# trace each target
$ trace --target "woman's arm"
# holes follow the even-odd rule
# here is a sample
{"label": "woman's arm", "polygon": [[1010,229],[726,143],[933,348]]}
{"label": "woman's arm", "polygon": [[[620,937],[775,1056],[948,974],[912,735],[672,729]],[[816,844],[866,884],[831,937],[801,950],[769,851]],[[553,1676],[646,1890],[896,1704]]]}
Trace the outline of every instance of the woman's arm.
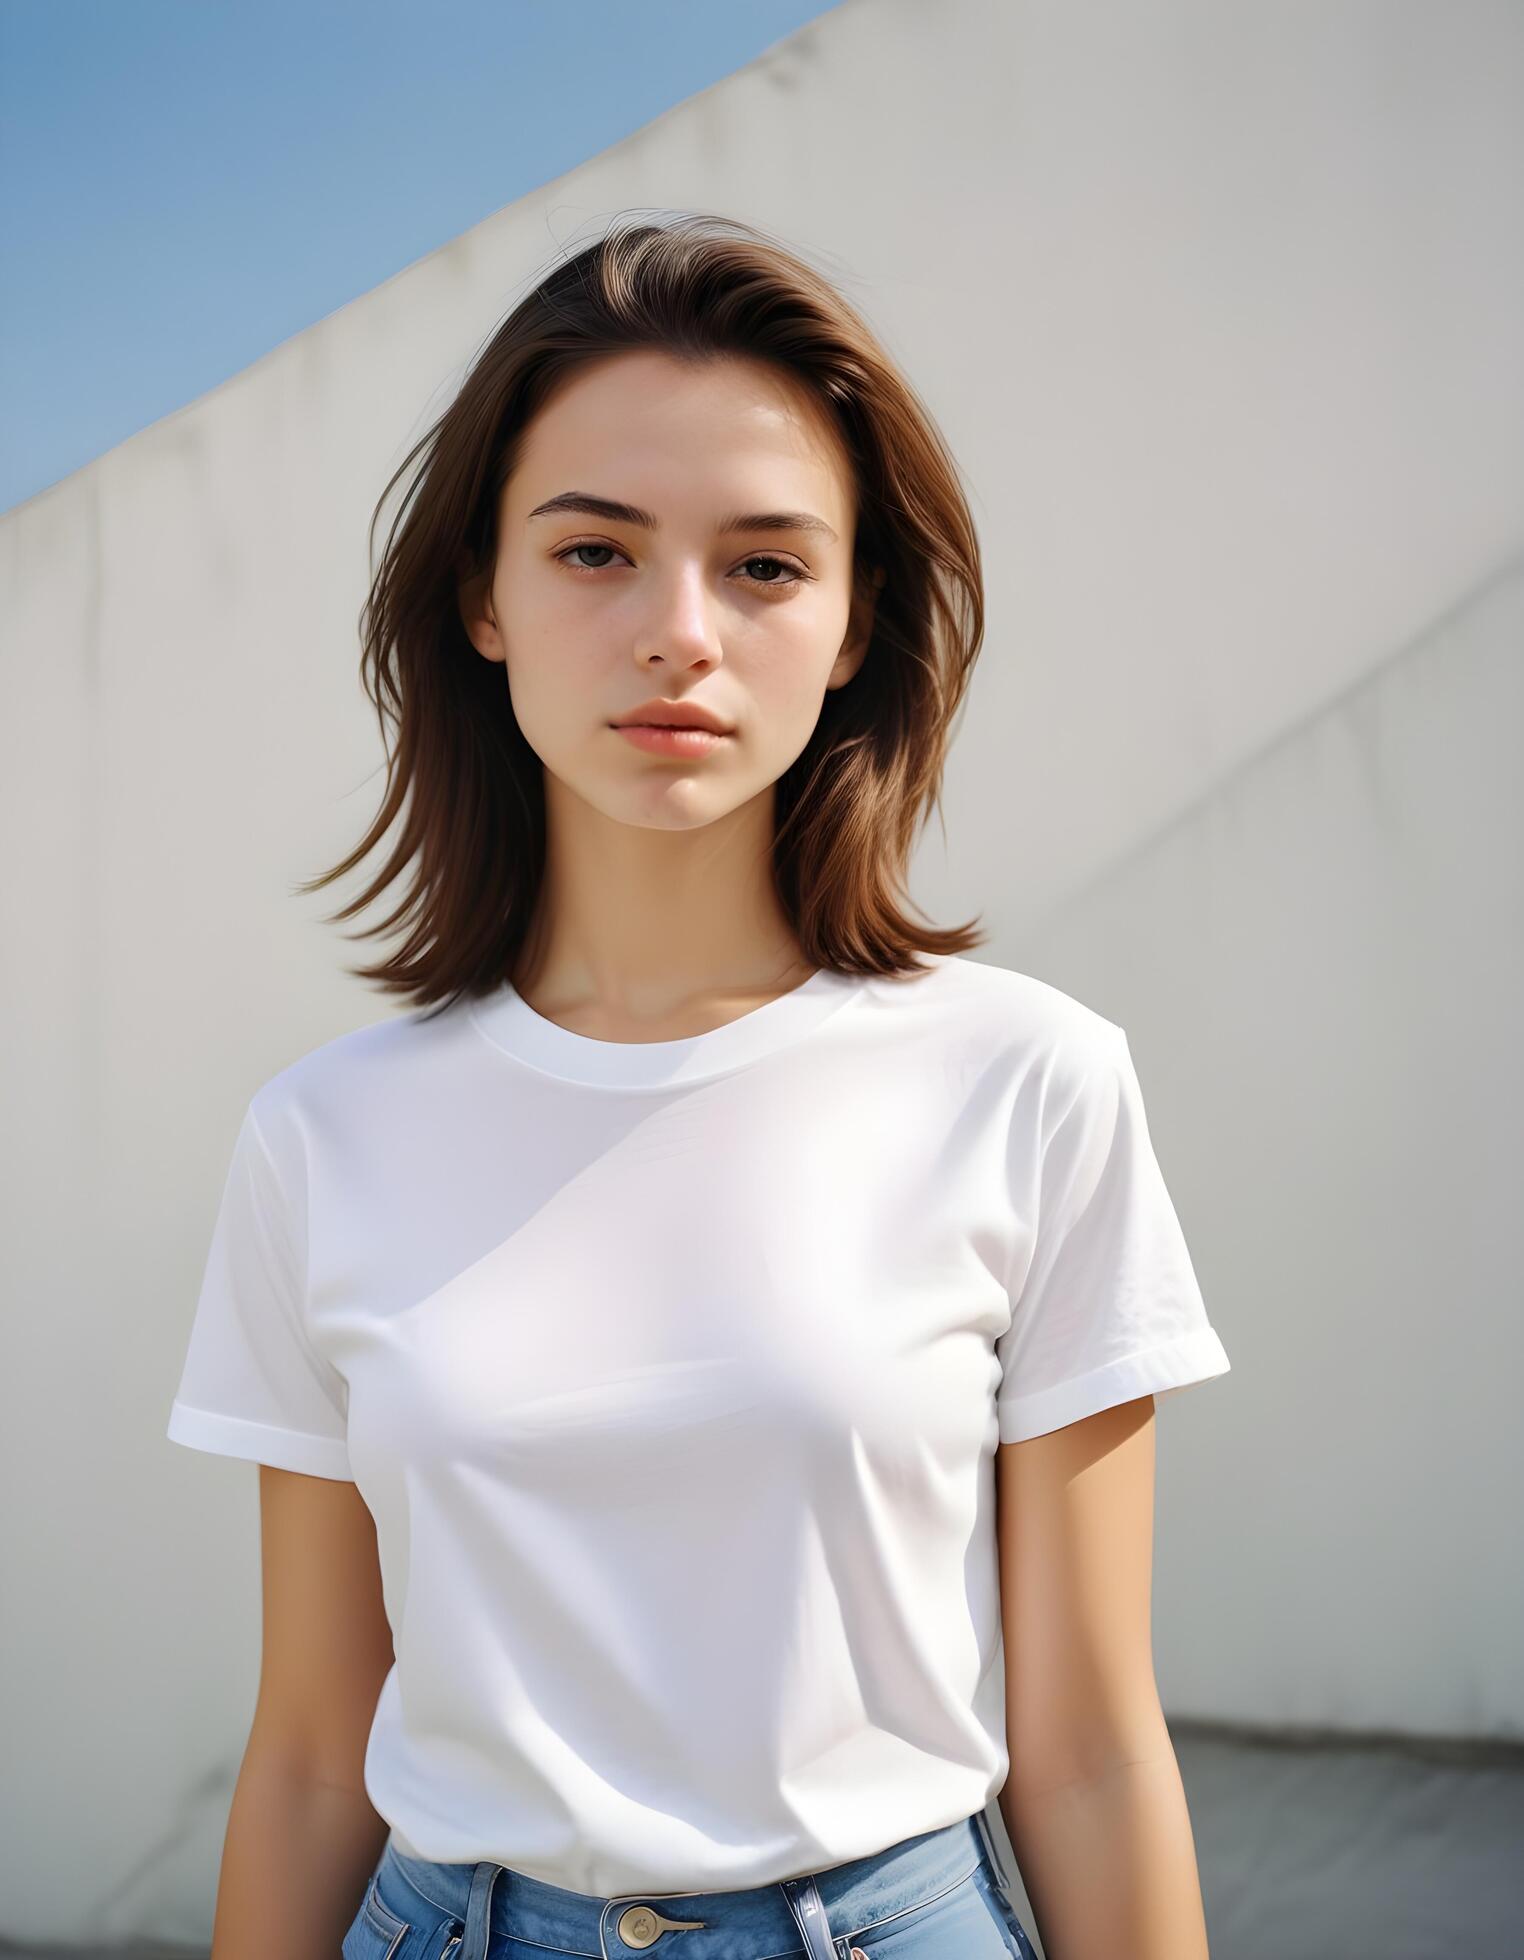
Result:
{"label": "woman's arm", "polygon": [[998,1802],[1049,1960],[1208,1960],[1207,1936],[1188,1809],[1154,1676],[1151,1637],[1155,1427],[1152,1396],[1144,1396],[1030,1440],[997,1447],[996,1472],[1010,1774]]}
{"label": "woman's arm", "polygon": [[377,1698],[394,1655],[381,1592],[373,1519],[353,1483],[259,1466],[262,1550],[263,1642],[258,1699],[231,1807],[217,1892],[211,1960],[333,1960],[386,1840],[387,1828],[363,1790],[364,1755]]}

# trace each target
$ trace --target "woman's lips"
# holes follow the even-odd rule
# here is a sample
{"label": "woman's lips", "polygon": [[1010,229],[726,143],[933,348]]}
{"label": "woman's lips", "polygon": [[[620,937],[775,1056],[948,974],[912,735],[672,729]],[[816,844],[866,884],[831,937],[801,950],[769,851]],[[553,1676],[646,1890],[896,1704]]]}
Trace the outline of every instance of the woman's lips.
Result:
{"label": "woman's lips", "polygon": [[703,728],[653,725],[655,724],[615,724],[615,731],[639,748],[651,753],[687,757],[702,755],[728,739],[730,735]]}

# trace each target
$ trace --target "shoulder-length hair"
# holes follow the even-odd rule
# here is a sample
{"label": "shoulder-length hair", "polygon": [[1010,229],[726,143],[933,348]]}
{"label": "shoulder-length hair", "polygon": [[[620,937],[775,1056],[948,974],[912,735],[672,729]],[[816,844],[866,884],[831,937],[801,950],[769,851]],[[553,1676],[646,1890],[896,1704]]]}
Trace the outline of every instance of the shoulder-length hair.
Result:
{"label": "shoulder-length hair", "polygon": [[917,832],[940,800],[944,755],[984,632],[980,546],[954,461],[931,416],[864,320],[821,275],[765,234],[738,220],[695,213],[664,224],[618,219],[604,236],[553,268],[502,320],[448,407],[388,480],[370,521],[371,551],[385,499],[419,457],[424,459],[394,519],[360,617],[362,682],[381,724],[388,787],[370,830],[338,865],[295,889],[314,892],[351,870],[403,815],[390,855],[369,884],[329,920],[347,920],[408,872],[399,904],[358,938],[407,929],[395,953],[349,972],[421,1007],[487,994],[513,975],[533,924],[547,852],[542,762],[520,731],[501,669],[475,652],[460,614],[460,586],[494,564],[499,503],[533,417],[556,384],[578,366],[615,351],[658,348],[685,360],[739,355],[774,364],[809,391],[837,429],[855,473],[858,503],[853,583],[882,574],[869,646],[855,676],[827,694],[809,743],[775,784],[774,877],[779,898],[810,963],[848,974],[896,976],[920,968],[919,953],[958,954],[985,941],[974,922],[945,929],[909,917],[905,874]]}

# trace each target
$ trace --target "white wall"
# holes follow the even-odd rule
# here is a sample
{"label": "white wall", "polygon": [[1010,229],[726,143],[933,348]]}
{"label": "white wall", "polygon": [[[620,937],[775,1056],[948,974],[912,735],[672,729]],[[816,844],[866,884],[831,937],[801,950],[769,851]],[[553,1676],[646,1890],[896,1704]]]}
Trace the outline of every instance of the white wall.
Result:
{"label": "white wall", "polygon": [[0,788],[9,838],[7,956],[5,1601],[0,1931],[19,1938],[205,1937],[227,1801],[252,1706],[260,1636],[253,1468],[179,1450],[162,1433],[241,1101],[285,1060],[390,1009],[339,972],[369,951],[320,921],[339,895],[286,896],[354,841],[379,795],[379,746],[355,673],[370,505],[493,325],[557,252],[621,210],[707,208],[757,221],[805,249],[867,310],[941,421],[966,471],[988,562],[989,635],[945,798],[918,862],[917,898],[944,922],[984,912],[990,958],[1042,974],[1128,1028],[1161,1156],[1234,1371],[1161,1409],[1155,1656],[1170,1713],[1488,1735],[1524,1734],[1516,1260],[1519,952],[1524,297],[1519,256],[1524,14],[1503,5],[1033,7],[986,0],[851,0],[760,60],[284,344],[236,378],[0,519],[6,649]]}

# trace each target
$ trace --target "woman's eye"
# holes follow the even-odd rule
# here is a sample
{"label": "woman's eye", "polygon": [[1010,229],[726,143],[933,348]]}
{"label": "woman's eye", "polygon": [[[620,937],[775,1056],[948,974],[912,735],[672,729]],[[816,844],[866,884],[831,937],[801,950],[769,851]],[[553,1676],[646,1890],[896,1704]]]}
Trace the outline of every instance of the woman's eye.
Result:
{"label": "woman's eye", "polygon": [[755,556],[742,562],[748,566],[762,565],[775,567],[789,575],[787,579],[781,580],[772,578],[750,582],[768,584],[789,584],[800,582],[805,576],[797,568],[778,558],[767,556]]}
{"label": "woman's eye", "polygon": [[[586,543],[574,545],[555,555],[560,560],[565,561],[570,560],[573,554],[579,552],[612,552],[614,548],[601,544]],[[592,571],[604,569],[603,565],[593,566],[578,564],[573,569]]]}
{"label": "woman's eye", "polygon": [[[755,555],[740,562],[745,568],[769,567],[788,576],[782,577],[748,578],[745,582],[767,586],[791,585],[803,581],[808,575],[787,561],[770,555]],[[576,553],[602,553],[623,557],[616,549],[605,544],[588,542],[570,546],[555,554],[558,561],[570,563],[574,570],[592,573],[608,568],[606,563],[592,565],[576,560]]]}

